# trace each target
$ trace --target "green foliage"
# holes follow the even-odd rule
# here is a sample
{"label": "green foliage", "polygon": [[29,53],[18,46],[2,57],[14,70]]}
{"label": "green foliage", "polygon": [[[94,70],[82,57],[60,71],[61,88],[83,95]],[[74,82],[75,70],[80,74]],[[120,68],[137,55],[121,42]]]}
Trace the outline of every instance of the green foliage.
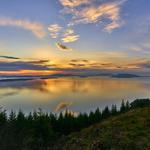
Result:
{"label": "green foliage", "polygon": [[150,107],[148,106],[146,107],[132,109],[129,111],[116,116],[111,117],[99,123],[93,125],[79,132],[70,134],[70,135],[64,138],[64,137],[60,140],[57,143],[57,147],[53,148],[56,150],[109,150],[149,150],[150,148],[150,140],[149,142],[150,136]]}
{"label": "green foliage", "polygon": [[116,115],[118,113],[117,108],[117,106],[116,105],[112,105],[111,112],[112,115]]}
{"label": "green foliage", "polygon": [[132,108],[142,107],[150,105],[150,99],[137,99],[130,104],[131,105],[131,109]]}
{"label": "green foliage", "polygon": [[43,113],[41,109],[32,113],[27,114],[26,116],[21,110],[16,114],[15,112],[11,111],[9,115],[6,114],[6,111],[1,108],[0,111],[0,149],[3,150],[15,149],[24,150],[49,150],[52,146],[56,144],[57,140],[65,135],[69,135],[71,133],[79,131],[90,126],[91,125],[98,123],[110,117],[115,116],[130,110],[137,107],[142,107],[146,105],[149,105],[150,100],[146,99],[143,100],[137,100],[131,103],[130,105],[128,101],[125,103],[124,101],[122,102],[120,110],[117,110],[117,109],[116,105],[112,105],[110,109],[107,105],[101,112],[99,108],[97,108],[94,112],[90,112],[89,114],[85,113],[81,113],[77,116],[75,116],[68,111],[67,110],[65,114],[61,113],[58,115],[52,113],[48,114],[49,113]]}
{"label": "green foliage", "polygon": [[121,112],[125,112],[126,110],[126,108],[124,100],[122,100],[120,111]]}

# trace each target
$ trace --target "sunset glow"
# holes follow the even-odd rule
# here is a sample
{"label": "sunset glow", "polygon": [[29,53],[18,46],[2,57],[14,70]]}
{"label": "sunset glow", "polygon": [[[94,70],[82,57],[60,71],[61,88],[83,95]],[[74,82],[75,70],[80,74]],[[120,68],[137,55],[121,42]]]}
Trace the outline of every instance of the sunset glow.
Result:
{"label": "sunset glow", "polygon": [[[149,74],[150,56],[150,40],[149,28],[150,24],[149,13],[150,15],[149,6],[149,2],[143,3],[143,0],[136,1],[122,0],[105,1],[91,0],[93,1],[85,0],[77,1],[63,0],[58,0],[54,1],[46,0],[44,2],[33,0],[28,3],[28,1],[23,3],[19,0],[15,0],[12,2],[1,2],[0,8],[0,74],[13,75],[45,75],[59,73],[74,73],[74,70],[81,70],[79,69],[87,70],[86,74],[92,71],[107,72],[115,71],[117,73],[123,70],[127,73]],[[3,8],[8,7],[7,11]]]}

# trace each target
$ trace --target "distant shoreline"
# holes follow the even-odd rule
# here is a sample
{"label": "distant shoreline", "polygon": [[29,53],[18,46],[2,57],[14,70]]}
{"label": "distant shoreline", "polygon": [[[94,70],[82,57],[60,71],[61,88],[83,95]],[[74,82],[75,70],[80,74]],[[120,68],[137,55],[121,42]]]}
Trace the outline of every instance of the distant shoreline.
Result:
{"label": "distant shoreline", "polygon": [[43,76],[20,76],[10,77],[12,76],[8,77],[0,77],[0,82],[16,81],[24,81],[28,80],[43,79],[51,79],[56,78],[71,77],[77,77],[82,78],[97,77],[103,77],[116,78],[120,79],[121,78],[125,78],[123,79],[128,78],[149,78],[150,76],[142,76],[131,74],[110,74],[104,75],[106,74],[92,75],[71,75],[65,74],[61,74],[59,75]]}

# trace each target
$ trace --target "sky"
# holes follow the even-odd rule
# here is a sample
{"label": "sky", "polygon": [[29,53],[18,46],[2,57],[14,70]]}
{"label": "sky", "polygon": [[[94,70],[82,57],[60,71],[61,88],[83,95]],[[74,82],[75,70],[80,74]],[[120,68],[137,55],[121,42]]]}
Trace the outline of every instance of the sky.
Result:
{"label": "sky", "polygon": [[1,0],[0,3],[0,75],[20,75],[25,74],[34,75],[38,74],[43,75],[59,73],[86,73],[117,72],[121,72],[143,74],[150,74],[150,8],[149,10],[150,0],[71,0]]}

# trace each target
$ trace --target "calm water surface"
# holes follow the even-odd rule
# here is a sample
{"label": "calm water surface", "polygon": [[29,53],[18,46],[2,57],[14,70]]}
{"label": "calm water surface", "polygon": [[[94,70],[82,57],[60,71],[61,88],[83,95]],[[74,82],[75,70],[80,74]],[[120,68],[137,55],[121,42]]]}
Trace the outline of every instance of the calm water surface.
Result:
{"label": "calm water surface", "polygon": [[121,79],[102,77],[98,77],[96,78],[66,78],[44,79],[40,79],[24,81],[14,81],[0,82],[0,106],[2,106],[9,111],[13,110],[17,111],[20,109],[24,110],[27,113],[36,109],[40,108],[44,111],[53,112],[59,112],[65,110],[66,108],[74,112],[88,112],[98,107],[102,108],[107,105],[112,106],[110,105],[115,104],[120,105],[122,99],[127,99],[131,101],[137,98],[150,98],[150,78],[139,78],[125,79]]}

